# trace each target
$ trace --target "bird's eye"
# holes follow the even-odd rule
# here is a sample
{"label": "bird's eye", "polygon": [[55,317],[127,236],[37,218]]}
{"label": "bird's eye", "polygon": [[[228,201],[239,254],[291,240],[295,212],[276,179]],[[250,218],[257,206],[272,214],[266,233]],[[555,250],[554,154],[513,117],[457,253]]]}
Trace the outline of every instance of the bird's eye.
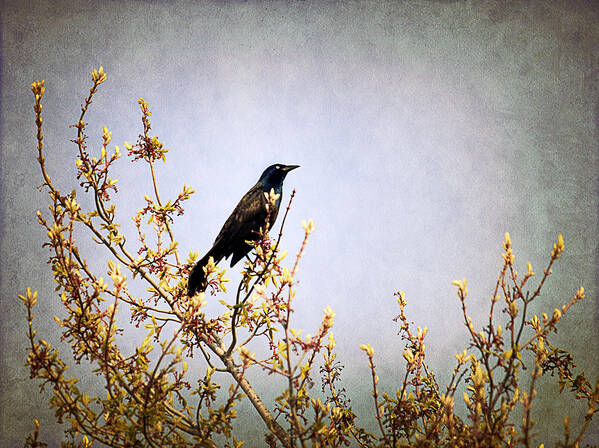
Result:
{"label": "bird's eye", "polygon": [[281,166],[280,165],[276,165],[275,168],[277,169],[281,169]]}

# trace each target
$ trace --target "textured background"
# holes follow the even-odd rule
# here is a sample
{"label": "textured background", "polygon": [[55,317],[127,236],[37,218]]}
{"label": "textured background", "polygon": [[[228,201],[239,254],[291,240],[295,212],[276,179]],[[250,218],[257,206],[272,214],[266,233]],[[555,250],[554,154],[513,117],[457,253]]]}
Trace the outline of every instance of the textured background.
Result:
{"label": "textured background", "polygon": [[[241,195],[253,184],[264,167],[275,162],[301,164],[286,180],[286,191],[298,190],[283,244],[294,254],[301,237],[300,219],[313,218],[318,228],[301,266],[295,326],[314,333],[326,304],[337,312],[335,331],[348,391],[357,410],[371,411],[366,360],[358,344],[371,343],[384,387],[389,391],[399,376],[402,347],[391,319],[397,314],[393,294],[398,288],[407,292],[409,318],[429,329],[427,346],[432,366],[442,381],[465,341],[452,279],[468,277],[472,314],[481,320],[501,262],[500,253],[504,231],[510,231],[522,269],[529,260],[540,274],[559,231],[564,233],[567,251],[555,269],[540,309],[551,310],[584,283],[589,298],[566,317],[560,341],[572,348],[581,368],[593,378],[599,376],[598,231],[599,8],[597,2],[449,2],[296,2],[2,1],[1,14],[0,218],[1,282],[0,446],[20,446],[36,415],[42,422],[44,438],[56,447],[62,432],[23,365],[26,353],[24,308],[15,295],[29,286],[40,291],[36,320],[41,336],[62,348],[52,315],[61,313],[42,246],[43,234],[35,219],[35,210],[45,208],[45,196],[35,188],[41,183],[35,156],[34,128],[30,82],[45,77],[44,121],[49,172],[66,191],[74,187],[74,131],[67,126],[76,121],[80,104],[89,87],[91,70],[103,64],[109,75],[88,115],[91,146],[97,149],[103,125],[110,127],[115,145],[135,140],[141,128],[136,100],[140,96],[151,102],[153,131],[171,150],[168,161],[158,168],[165,195],[172,195],[185,183],[198,190],[176,228],[182,250],[205,251]],[[125,231],[131,231],[129,220],[149,188],[144,170],[123,160],[117,170]],[[535,415],[546,441],[559,435],[564,411],[580,418],[580,406],[555,407],[556,386],[542,389],[542,405]],[[241,406],[240,433],[253,446],[260,446],[263,434],[252,408]],[[105,267],[105,253],[87,244],[87,255]],[[257,371],[257,388],[270,395],[274,392]],[[599,425],[594,423],[586,440],[599,443]],[[95,387],[83,365],[84,384]]]}

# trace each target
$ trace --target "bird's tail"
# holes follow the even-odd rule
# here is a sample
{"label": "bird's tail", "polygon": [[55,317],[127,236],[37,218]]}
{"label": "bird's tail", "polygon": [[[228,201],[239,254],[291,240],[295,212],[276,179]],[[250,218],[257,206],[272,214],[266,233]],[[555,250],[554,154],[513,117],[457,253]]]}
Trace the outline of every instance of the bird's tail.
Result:
{"label": "bird's tail", "polygon": [[199,260],[193,268],[190,274],[188,282],[188,296],[191,297],[198,292],[203,292],[206,290],[207,286],[206,272],[205,272],[204,268],[208,263],[210,257],[213,257],[214,263],[218,263],[223,257],[213,253],[213,250],[210,250],[203,258]]}

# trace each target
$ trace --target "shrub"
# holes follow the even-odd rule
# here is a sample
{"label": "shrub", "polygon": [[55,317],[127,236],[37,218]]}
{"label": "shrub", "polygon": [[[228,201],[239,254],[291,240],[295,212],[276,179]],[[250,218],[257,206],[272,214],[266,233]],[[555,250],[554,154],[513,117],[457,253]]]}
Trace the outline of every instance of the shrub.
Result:
{"label": "shrub", "polygon": [[[50,263],[66,318],[55,318],[76,362],[88,361],[104,385],[105,397],[79,390],[77,377],[68,375],[65,360],[46,340],[37,338],[33,323],[37,291],[20,295],[27,309],[29,352],[27,361],[32,377],[52,387],[51,403],[59,423],[68,422],[64,447],[90,447],[94,441],[113,447],[241,446],[244,442],[235,438],[236,403],[247,398],[264,423],[265,439],[269,446],[335,447],[349,445],[403,447],[504,447],[532,445],[534,421],[531,417],[539,377],[549,374],[557,379],[561,390],[568,388],[589,407],[581,428],[573,429],[566,418],[562,447],[577,446],[590,423],[599,402],[599,384],[592,385],[577,369],[571,354],[549,342],[569,308],[585,297],[581,286],[571,300],[549,314],[530,315],[531,303],[538,299],[552,268],[565,248],[560,234],[538,283],[529,287],[536,275],[529,263],[523,275],[517,272],[510,236],[505,235],[503,261],[489,305],[488,322],[478,331],[467,313],[467,280],[455,281],[469,340],[467,349],[455,356],[457,361],[448,385],[440,386],[425,359],[426,328],[413,328],[405,313],[406,296],[397,292],[399,334],[405,343],[403,379],[395,392],[380,391],[373,347],[362,344],[371,373],[373,410],[378,428],[374,433],[361,428],[341,381],[342,365],[337,359],[332,329],[335,314],[328,306],[314,336],[305,336],[291,327],[297,267],[314,227],[312,221],[303,222],[304,238],[294,259],[287,265],[280,241],[295,192],[291,195],[276,240],[265,231],[255,246],[254,257],[245,261],[240,282],[232,295],[226,295],[225,271],[211,263],[207,267],[209,297],[204,292],[188,298],[186,291],[187,276],[198,254],[194,253],[183,261],[171,226],[194,191],[185,185],[175,199],[162,200],[154,165],[169,152],[158,138],[151,135],[149,104],[140,98],[143,130],[135,145],[124,143],[131,160],[147,163],[154,190],[134,217],[138,241],[126,240],[116,219],[117,182],[108,173],[122,154],[118,147],[110,150],[111,133],[104,127],[100,151],[92,157],[87,144],[85,115],[106,75],[101,67],[92,73],[92,84],[75,128],[77,178],[83,191],[93,198],[94,208],[85,211],[74,190],[66,195],[53,182],[46,169],[42,128],[42,102],[45,81],[33,82],[39,165],[50,201],[48,214],[36,213],[47,234]],[[245,374],[255,366],[267,374],[283,378],[286,386],[269,409]],[[106,250],[108,282],[91,269],[73,236],[83,231]],[[127,307],[132,325],[145,327],[146,335],[131,353],[124,353],[117,340],[128,331],[117,323],[122,309]],[[27,437],[25,447],[46,446],[39,439],[39,423],[34,419],[35,431]],[[127,276],[146,285],[147,293],[139,297],[129,289]],[[204,311],[208,300],[217,299],[222,306],[220,314],[211,317]],[[189,371],[188,359],[202,357],[206,364],[206,372]],[[453,411],[456,400],[463,400],[467,412],[461,416]],[[218,378],[225,376],[232,380],[228,391],[222,391]],[[256,346],[265,354],[259,356],[251,350]]]}

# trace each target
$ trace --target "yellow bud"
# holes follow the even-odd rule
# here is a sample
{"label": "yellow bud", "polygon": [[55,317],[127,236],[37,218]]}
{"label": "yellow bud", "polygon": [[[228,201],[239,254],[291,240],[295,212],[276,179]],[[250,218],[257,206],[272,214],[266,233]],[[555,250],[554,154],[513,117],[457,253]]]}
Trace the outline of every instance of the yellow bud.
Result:
{"label": "yellow bud", "polygon": [[205,298],[205,294],[204,292],[200,292],[196,294],[195,294],[192,299],[192,305],[196,312],[201,308],[207,304],[207,300]]}
{"label": "yellow bud", "polygon": [[506,232],[505,235],[504,243],[504,247],[506,250],[511,247],[511,240],[509,232]]}
{"label": "yellow bud", "polygon": [[471,375],[472,380],[475,387],[480,387],[484,384],[485,380],[485,376],[483,372],[482,368],[478,362],[474,366],[473,371]]}
{"label": "yellow bud", "polygon": [[452,396],[443,394],[441,397],[441,400],[446,409],[451,411],[453,409],[454,403],[454,399]]}
{"label": "yellow bud", "polygon": [[509,305],[509,311],[511,316],[513,317],[517,316],[518,312],[519,312],[519,308],[515,302],[511,302]]}
{"label": "yellow bud", "polygon": [[314,232],[315,228],[314,223],[312,219],[309,219],[307,222],[304,220],[303,219],[301,223],[303,228],[306,234],[308,235]]}
{"label": "yellow bud", "polygon": [[465,349],[462,353],[458,354],[455,355],[456,358],[459,364],[461,364],[466,361],[465,360],[467,355],[467,351]]}
{"label": "yellow bud", "polygon": [[331,319],[335,317],[336,314],[329,305],[323,311],[326,317]]}
{"label": "yellow bud", "polygon": [[268,193],[265,192],[264,194],[269,204],[273,206],[275,205],[280,196],[280,194],[276,194],[273,188],[272,187]]}
{"label": "yellow bud", "polygon": [[293,285],[293,278],[287,267],[284,267],[283,270],[282,274],[282,278],[281,280],[283,284]]}
{"label": "yellow bud", "polygon": [[374,351],[370,345],[371,344],[361,344],[360,347],[360,349],[366,352],[369,357],[372,357],[374,353]]}
{"label": "yellow bud", "polygon": [[410,364],[414,363],[415,358],[413,353],[410,349],[406,349],[403,354],[404,359]]}
{"label": "yellow bud", "polygon": [[553,258],[559,258],[564,250],[565,247],[564,242],[563,235],[560,233],[558,236],[558,241],[553,246],[553,250],[551,254]]}
{"label": "yellow bud", "polygon": [[328,342],[327,347],[328,350],[331,351],[333,350],[336,344],[332,330],[329,334]]}
{"label": "yellow bud", "polygon": [[467,406],[469,406],[471,405],[471,401],[467,393],[464,390],[463,395],[463,399]]}
{"label": "yellow bud", "polygon": [[553,320],[558,321],[561,319],[562,313],[559,309],[555,308],[553,314]]}

